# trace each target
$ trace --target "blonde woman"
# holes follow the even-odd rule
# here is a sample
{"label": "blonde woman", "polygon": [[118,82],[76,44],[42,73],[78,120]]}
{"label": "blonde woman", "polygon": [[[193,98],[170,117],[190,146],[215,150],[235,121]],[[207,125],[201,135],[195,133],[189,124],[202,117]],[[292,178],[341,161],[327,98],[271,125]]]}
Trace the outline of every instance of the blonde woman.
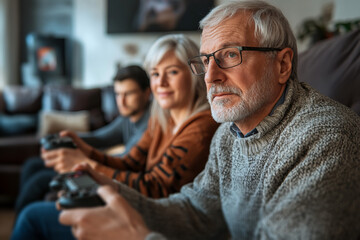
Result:
{"label": "blonde woman", "polygon": [[148,127],[140,141],[130,150],[129,154],[123,157],[117,157],[106,155],[86,144],[80,139],[70,132],[63,132],[62,135],[72,136],[79,149],[64,149],[48,151],[44,151],[42,155],[48,167],[52,167],[59,172],[70,171],[76,163],[87,162],[97,171],[102,173],[139,191],[144,195],[155,198],[166,197],[170,194],[179,191],[182,185],[191,182],[198,173],[204,168],[209,152],[211,138],[219,125],[212,119],[206,95],[206,89],[203,77],[193,75],[187,64],[189,58],[199,53],[199,47],[186,36],[179,34],[164,36],[157,40],[150,49],[144,62],[144,66],[149,75],[151,87],[154,98],[152,105],[150,121]]}

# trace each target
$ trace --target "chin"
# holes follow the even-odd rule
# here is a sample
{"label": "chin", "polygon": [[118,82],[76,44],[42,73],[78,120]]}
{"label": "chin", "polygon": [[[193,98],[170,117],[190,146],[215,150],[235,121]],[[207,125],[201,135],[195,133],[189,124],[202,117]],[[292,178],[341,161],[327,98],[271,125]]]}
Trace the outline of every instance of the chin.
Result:
{"label": "chin", "polygon": [[160,102],[162,101],[158,102],[161,108],[165,109],[169,109],[173,107],[173,104],[172,104],[168,102]]}
{"label": "chin", "polygon": [[120,115],[124,117],[129,117],[131,113],[131,111],[119,111]]}
{"label": "chin", "polygon": [[166,105],[161,105],[160,103],[160,107],[165,110],[168,110],[172,108],[172,106]]}

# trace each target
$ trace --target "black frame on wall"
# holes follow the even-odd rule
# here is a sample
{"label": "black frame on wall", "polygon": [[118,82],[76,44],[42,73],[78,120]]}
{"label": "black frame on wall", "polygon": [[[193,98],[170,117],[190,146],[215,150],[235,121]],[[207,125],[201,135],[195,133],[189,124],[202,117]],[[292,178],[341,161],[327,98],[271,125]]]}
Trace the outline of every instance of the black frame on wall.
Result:
{"label": "black frame on wall", "polygon": [[65,37],[57,37],[49,35],[44,35],[31,33],[27,35],[26,39],[26,43],[28,54],[28,58],[32,68],[33,74],[38,76],[44,84],[52,79],[60,77],[70,82],[71,72],[71,47],[70,40]]}
{"label": "black frame on wall", "polygon": [[124,33],[149,32],[185,31],[194,31],[198,30],[199,21],[214,7],[214,0],[131,0],[107,0],[107,33],[111,34]]}

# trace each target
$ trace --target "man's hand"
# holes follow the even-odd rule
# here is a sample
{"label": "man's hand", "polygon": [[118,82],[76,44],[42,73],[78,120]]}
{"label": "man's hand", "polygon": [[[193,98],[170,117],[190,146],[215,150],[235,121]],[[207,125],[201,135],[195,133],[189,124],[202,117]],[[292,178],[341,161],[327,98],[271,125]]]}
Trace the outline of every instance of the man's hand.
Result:
{"label": "man's hand", "polygon": [[89,159],[93,147],[89,145],[85,142],[75,133],[71,131],[66,130],[59,132],[60,137],[68,137],[72,138],[73,141],[79,150],[80,149],[84,154],[84,155],[88,157]]}
{"label": "man's hand", "polygon": [[91,165],[94,164],[94,161],[89,159],[85,155],[80,149],[61,148],[59,149],[52,150],[46,151],[48,150],[42,150],[41,156],[44,161],[46,167],[52,168],[59,173],[63,173],[68,172],[76,165],[80,163],[85,162]]}
{"label": "man's hand", "polygon": [[118,194],[111,186],[103,186],[98,189],[98,195],[105,201],[106,206],[102,207],[88,208],[83,208],[68,210],[64,210],[60,215],[59,219],[60,223],[71,226],[73,234],[79,240],[84,239],[88,240],[97,239],[107,240],[122,239],[136,240],[145,239],[146,235],[150,233],[149,229],[146,226],[140,214],[127,203],[125,199]]}

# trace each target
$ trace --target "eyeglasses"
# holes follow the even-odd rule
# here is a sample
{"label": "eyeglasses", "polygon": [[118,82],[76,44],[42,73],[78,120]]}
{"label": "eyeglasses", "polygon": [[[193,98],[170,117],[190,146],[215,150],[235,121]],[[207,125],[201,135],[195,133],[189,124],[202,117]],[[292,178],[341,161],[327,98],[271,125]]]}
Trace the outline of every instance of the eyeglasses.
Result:
{"label": "eyeglasses", "polygon": [[209,60],[212,55],[218,67],[224,69],[231,68],[241,64],[242,62],[242,51],[260,51],[264,52],[275,51],[281,51],[281,49],[279,48],[254,47],[237,46],[228,47],[222,48],[212,53],[208,54],[203,54],[192,58],[187,61],[190,67],[192,72],[196,75],[201,75],[206,73],[208,69],[209,64]]}

